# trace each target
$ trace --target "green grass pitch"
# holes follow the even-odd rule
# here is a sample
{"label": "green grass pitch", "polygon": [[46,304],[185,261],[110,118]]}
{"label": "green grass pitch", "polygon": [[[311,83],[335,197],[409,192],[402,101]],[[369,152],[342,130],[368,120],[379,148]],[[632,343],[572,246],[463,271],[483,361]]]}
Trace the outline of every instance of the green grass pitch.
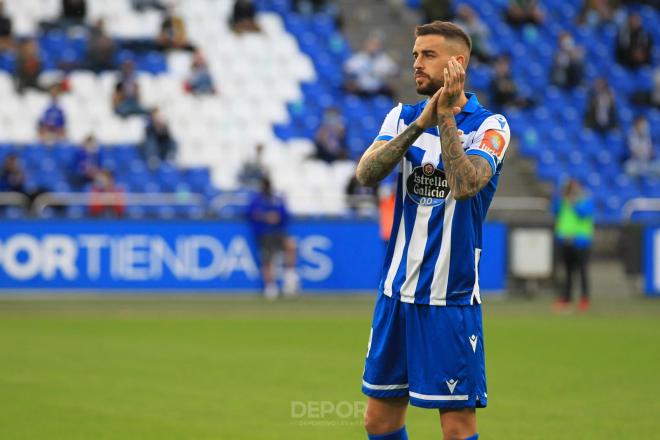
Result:
{"label": "green grass pitch", "polygon": [[[187,297],[32,298],[0,297],[0,439],[225,439],[364,439],[360,412],[364,399],[359,390],[373,302],[373,297],[313,297],[267,304],[259,298]],[[549,301],[486,301],[484,307],[489,407],[479,411],[479,431],[483,439],[660,439],[660,301],[641,299],[597,301],[588,315],[551,315]],[[408,422],[410,439],[441,439],[436,411],[410,408]]]}

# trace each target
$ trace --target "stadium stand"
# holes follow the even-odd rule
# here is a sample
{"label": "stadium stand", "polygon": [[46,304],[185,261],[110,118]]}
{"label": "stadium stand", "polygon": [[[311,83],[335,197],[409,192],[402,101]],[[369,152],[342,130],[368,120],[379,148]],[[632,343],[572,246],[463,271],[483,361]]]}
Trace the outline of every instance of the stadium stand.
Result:
{"label": "stadium stand", "polygon": [[[30,89],[21,95],[14,90],[11,76],[15,68],[15,57],[10,51],[1,54],[0,93],[5,104],[2,108],[2,156],[17,150],[26,169],[28,188],[42,187],[49,191],[69,191],[66,170],[76,145],[92,132],[102,145],[103,166],[116,173],[117,182],[132,192],[162,192],[180,188],[204,194],[210,202],[221,191],[237,190],[237,173],[258,142],[265,145],[265,161],[278,187],[290,196],[293,211],[299,213],[343,213],[344,205],[342,194],[353,170],[354,163],[344,161],[330,165],[306,158],[314,152],[313,137],[316,113],[306,106],[303,91],[312,97],[317,73],[309,57],[299,51],[296,40],[284,25],[308,29],[322,23],[331,34],[327,16],[308,21],[286,16],[291,7],[285,2],[259,5],[258,21],[263,32],[237,35],[230,31],[228,21],[232,5],[230,1],[215,2],[200,0],[181,2],[179,10],[187,25],[190,41],[205,54],[219,95],[193,96],[184,91],[184,82],[188,76],[193,55],[189,52],[121,49],[116,55],[115,65],[119,66],[127,60],[135,62],[142,104],[145,108],[160,107],[180,147],[175,166],[150,170],[139,155],[139,148],[145,129],[144,117],[133,116],[123,119],[114,114],[110,102],[118,71],[96,73],[76,68],[64,73],[59,68],[63,65],[84,66],[87,39],[58,29],[39,34],[37,23],[56,19],[60,7],[57,1],[34,1],[8,2],[5,8],[14,21],[15,34],[19,39],[37,35],[45,75],[65,76],[70,91],[60,98],[67,120],[67,141],[49,147],[36,141],[36,122],[49,101],[47,93]],[[128,0],[113,2],[89,2],[88,23],[103,17],[108,33],[123,47],[145,46],[158,35],[161,13],[154,10],[134,11]],[[289,124],[289,135],[278,138],[275,124]],[[310,53],[317,41],[307,41],[300,35]],[[140,215],[141,209],[129,210],[128,214]],[[341,80],[341,67],[337,67],[335,77]],[[311,86],[300,88],[303,81],[310,82]]]}
{"label": "stadium stand", "polygon": [[[660,53],[656,44],[653,50],[651,64],[635,69],[627,69],[618,64],[616,54],[617,33],[631,12],[639,12],[644,26],[656,43],[660,40],[660,15],[651,5],[633,3],[613,13],[612,22],[579,25],[582,6],[579,2],[552,0],[539,2],[544,13],[548,18],[538,25],[510,26],[506,21],[507,1],[482,2],[475,0],[467,0],[456,4],[467,4],[473,7],[491,31],[493,49],[499,54],[510,55],[512,75],[521,95],[535,99],[537,106],[524,109],[509,107],[502,109],[509,120],[519,141],[519,153],[535,163],[537,178],[556,186],[569,176],[575,177],[592,190],[597,202],[597,219],[599,223],[617,223],[621,221],[621,208],[626,201],[638,197],[660,197],[660,183],[656,177],[650,176],[635,179],[625,174],[622,165],[627,157],[626,134],[636,114],[645,114],[650,122],[653,137],[656,141],[654,148],[655,155],[660,154],[660,112],[658,107],[642,106],[631,99],[638,89],[650,95],[654,87],[654,76],[658,76],[658,64]],[[573,89],[564,89],[553,85],[550,77],[559,34],[568,31],[578,44],[586,50],[584,61],[584,79],[581,85]],[[584,119],[592,86],[597,77],[603,77],[609,82],[616,101],[618,128],[601,134],[584,126]],[[469,77],[471,88],[487,93],[493,72],[490,67],[483,64],[472,68]],[[409,0],[408,5],[416,9],[420,2]],[[657,220],[659,214],[649,214]]]}
{"label": "stadium stand", "polygon": [[[356,160],[377,133],[381,120],[394,103],[387,97],[361,98],[345,92],[343,66],[352,51],[338,27],[335,8],[299,14],[290,0],[256,0],[258,32],[232,33],[229,22],[233,1],[189,0],[179,2],[177,11],[185,23],[189,41],[205,55],[217,94],[191,95],[184,88],[194,54],[186,50],[161,50],[154,44],[160,31],[164,12],[152,9],[134,10],[129,0],[88,1],[87,25],[103,18],[107,32],[116,43],[115,68],[130,59],[136,66],[143,107],[159,107],[167,119],[179,147],[175,163],[150,170],[139,153],[146,122],[142,116],[119,117],[112,112],[111,99],[119,70],[96,73],[83,69],[89,40],[88,32],[75,28],[46,30],[39,24],[56,20],[61,6],[57,0],[7,0],[4,8],[13,21],[13,34],[20,39],[37,37],[45,77],[64,78],[69,91],[59,98],[67,120],[67,140],[49,147],[36,141],[36,125],[49,100],[47,92],[30,89],[19,95],[14,89],[12,75],[16,68],[16,55],[10,51],[0,52],[0,92],[4,105],[0,107],[0,160],[12,151],[18,152],[28,175],[27,187],[62,192],[70,191],[66,170],[76,145],[92,133],[102,145],[103,166],[114,172],[117,182],[129,192],[190,192],[202,194],[212,215],[239,213],[245,190],[239,187],[238,174],[258,143],[264,144],[263,159],[277,189],[285,192],[293,212],[300,215],[349,215],[343,194],[353,172]],[[617,23],[579,25],[580,3],[549,0],[540,3],[547,20],[537,25],[511,26],[506,21],[507,0],[454,2],[454,8],[469,4],[489,29],[492,56],[510,55],[512,75],[520,95],[535,103],[531,108],[502,108],[509,119],[522,156],[534,162],[538,178],[555,186],[570,174],[595,192],[599,223],[620,222],[622,205],[632,197],[660,197],[660,180],[655,177],[630,178],[622,171],[626,151],[625,135],[637,113],[645,113],[655,140],[660,137],[660,110],[638,102],[653,91],[660,52],[655,44],[649,65],[630,70],[616,63]],[[552,65],[560,34],[567,30],[585,50],[583,83],[572,90],[551,85]],[[583,126],[592,82],[599,76],[607,78],[617,102],[619,129],[602,135]],[[346,142],[350,158],[329,163],[314,159],[314,138],[326,109],[333,107],[341,111],[346,127]],[[482,62],[471,67],[469,87],[487,97],[493,75],[493,66]],[[625,8],[639,12],[644,27],[656,42],[660,41],[660,16],[651,6],[633,5]],[[128,207],[126,215],[187,215],[185,209],[163,206],[155,210]],[[409,7],[420,8],[419,1],[408,0]],[[78,208],[69,210],[69,215],[82,215]]]}

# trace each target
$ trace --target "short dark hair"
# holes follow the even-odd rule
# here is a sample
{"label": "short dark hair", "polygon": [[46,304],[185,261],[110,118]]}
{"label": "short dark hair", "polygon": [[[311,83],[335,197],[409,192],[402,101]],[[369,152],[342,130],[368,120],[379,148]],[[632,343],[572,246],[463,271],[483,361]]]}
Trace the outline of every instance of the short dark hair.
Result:
{"label": "short dark hair", "polygon": [[470,36],[460,27],[450,22],[437,20],[430,23],[422,25],[416,27],[415,34],[416,37],[427,35],[440,35],[448,39],[460,40],[465,44],[471,53],[472,43]]}

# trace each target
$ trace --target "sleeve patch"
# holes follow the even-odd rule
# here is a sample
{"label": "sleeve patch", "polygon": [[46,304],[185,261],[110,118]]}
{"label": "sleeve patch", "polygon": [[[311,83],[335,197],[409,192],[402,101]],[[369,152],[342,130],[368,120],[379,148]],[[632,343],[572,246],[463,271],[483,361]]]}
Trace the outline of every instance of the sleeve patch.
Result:
{"label": "sleeve patch", "polygon": [[497,157],[500,157],[506,145],[505,140],[503,136],[500,132],[496,130],[490,129],[485,132],[483,139],[481,143],[480,148],[491,153],[492,154]]}

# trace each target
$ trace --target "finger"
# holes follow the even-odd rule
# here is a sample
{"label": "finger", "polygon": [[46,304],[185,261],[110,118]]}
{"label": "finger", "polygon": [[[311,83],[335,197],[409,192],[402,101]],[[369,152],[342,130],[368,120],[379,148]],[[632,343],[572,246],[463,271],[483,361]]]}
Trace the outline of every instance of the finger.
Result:
{"label": "finger", "polygon": [[437,108],[437,104],[440,96],[442,92],[442,88],[441,88],[432,96],[431,96],[424,109],[424,112],[428,112],[435,113]]}
{"label": "finger", "polygon": [[455,59],[455,64],[459,73],[459,74],[463,75],[465,74],[465,70],[462,64],[456,60]]}
{"label": "finger", "polygon": [[462,84],[465,82],[465,70],[462,65],[462,64],[457,61],[455,61],[455,65],[457,70],[458,78],[459,83]]}
{"label": "finger", "polygon": [[454,80],[454,84],[458,86],[460,83],[460,76],[459,63],[454,59],[456,58],[452,58],[451,62],[451,66],[453,74]]}
{"label": "finger", "polygon": [[451,90],[453,87],[453,82],[454,84],[451,66],[451,63],[448,63],[446,70],[447,70],[447,77],[445,81],[445,88],[448,88],[447,92],[451,92]]}
{"label": "finger", "polygon": [[444,72],[443,70],[444,76],[444,86],[445,87],[441,88],[447,90],[449,86],[449,75],[448,68],[444,68]]}
{"label": "finger", "polygon": [[461,112],[461,108],[459,107],[453,107],[452,112],[453,110],[454,115],[456,115],[460,113]]}
{"label": "finger", "polygon": [[457,87],[459,83],[458,73],[456,67],[455,62],[452,58],[448,64],[449,68],[450,80],[451,88],[451,92],[455,92]]}
{"label": "finger", "polygon": [[458,72],[456,66],[456,62],[454,58],[455,57],[451,57],[448,63],[449,71],[450,71],[450,75],[455,76],[457,76]]}

